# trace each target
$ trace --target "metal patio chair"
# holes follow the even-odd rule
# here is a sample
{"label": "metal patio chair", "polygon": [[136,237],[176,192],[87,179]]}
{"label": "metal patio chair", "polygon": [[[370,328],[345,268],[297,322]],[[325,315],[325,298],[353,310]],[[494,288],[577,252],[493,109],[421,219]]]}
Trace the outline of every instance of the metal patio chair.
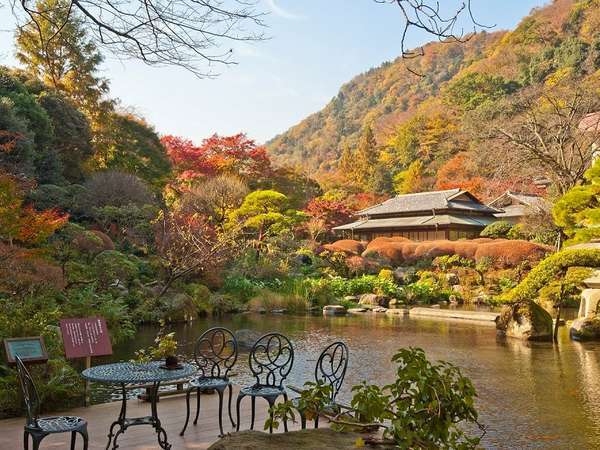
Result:
{"label": "metal patio chair", "polygon": [[[264,398],[271,408],[279,396],[288,401],[288,395],[283,383],[292,369],[294,358],[293,346],[287,337],[278,333],[269,333],[259,338],[253,346],[249,355],[249,367],[257,382],[251,386],[243,387],[239,392],[236,405],[237,421],[237,432],[240,427],[240,405],[243,398],[247,396],[251,397],[252,404],[251,415],[251,429],[254,429],[256,397]],[[284,430],[288,432],[287,421],[284,421]],[[271,426],[269,432],[273,431]]]}
{"label": "metal patio chair", "polygon": [[[345,343],[339,341],[331,344],[323,350],[318,359],[315,369],[315,381],[330,385],[332,389],[330,394],[329,403],[324,407],[327,409],[339,409],[346,406],[336,404],[336,398],[343,383],[348,365],[349,351]],[[306,429],[306,418],[305,413],[299,406],[299,398],[294,398],[292,402],[299,413],[301,420],[301,425],[302,429]],[[318,428],[319,422],[319,415],[317,414],[315,418],[315,428]]]}
{"label": "metal patio chair", "polygon": [[30,374],[25,365],[20,357],[16,356],[16,362],[18,377],[22,392],[26,408],[26,424],[24,428],[24,449],[29,450],[30,435],[33,442],[33,450],[38,450],[41,442],[45,437],[51,434],[62,433],[71,433],[70,449],[75,450],[76,436],[78,432],[83,437],[83,449],[88,450],[88,441],[87,422],[82,418],[74,416],[65,416],[39,417],[39,413],[41,405],[37,389]]}
{"label": "metal patio chair", "polygon": [[238,346],[236,338],[230,330],[220,327],[214,327],[203,333],[196,342],[194,352],[194,358],[199,370],[199,375],[190,381],[186,396],[186,420],[180,435],[183,436],[188,425],[190,414],[190,397],[192,392],[196,391],[197,401],[196,415],[193,424],[197,424],[200,408],[200,396],[204,393],[215,390],[219,397],[219,422],[220,436],[224,436],[222,421],[223,395],[226,388],[229,390],[228,411],[231,424],[235,427],[231,409],[232,393],[232,383],[229,379],[229,372],[236,362],[238,355]]}

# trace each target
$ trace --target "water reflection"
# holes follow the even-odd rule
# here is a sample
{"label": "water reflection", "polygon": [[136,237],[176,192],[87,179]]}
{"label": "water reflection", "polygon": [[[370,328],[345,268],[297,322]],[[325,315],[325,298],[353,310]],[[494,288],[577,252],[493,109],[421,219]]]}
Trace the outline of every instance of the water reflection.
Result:
{"label": "water reflection", "polygon": [[[342,400],[349,400],[351,386],[365,380],[382,385],[393,380],[395,368],[389,361],[398,347],[417,346],[423,348],[430,358],[447,360],[459,366],[473,381],[479,394],[478,404],[481,422],[489,428],[483,445],[488,448],[600,448],[600,345],[595,343],[579,343],[570,341],[566,329],[562,329],[558,345],[550,343],[528,343],[512,339],[498,339],[493,326],[456,321],[450,322],[436,319],[380,316],[338,317],[309,317],[237,315],[233,317],[204,320],[174,327],[184,352],[191,357],[194,340],[210,326],[225,326],[234,330],[250,329],[262,332],[277,331],[289,336],[294,343],[296,354],[295,366],[290,376],[290,384],[301,385],[313,376],[315,363],[321,350],[334,340],[343,340],[350,348],[350,357],[346,381],[340,395]],[[116,347],[112,360],[130,359],[137,348],[151,345],[156,332],[154,327],[145,327],[131,342]],[[251,378],[247,365],[247,353],[242,353],[234,370],[236,383],[250,383]],[[95,385],[94,399],[104,402],[112,392]]]}

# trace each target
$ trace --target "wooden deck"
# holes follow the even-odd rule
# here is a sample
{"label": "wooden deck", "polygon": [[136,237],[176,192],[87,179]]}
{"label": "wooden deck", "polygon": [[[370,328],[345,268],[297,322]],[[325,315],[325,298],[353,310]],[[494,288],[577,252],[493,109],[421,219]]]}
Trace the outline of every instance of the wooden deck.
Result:
{"label": "wooden deck", "polygon": [[[195,396],[191,400],[191,418],[184,437],[180,437],[179,433],[185,421],[185,396],[162,397],[158,405],[158,413],[173,450],[180,449],[205,449],[218,439],[218,395],[202,395],[200,416],[196,426],[192,424],[195,412]],[[115,402],[70,410],[61,414],[79,416],[87,419],[90,442],[89,450],[106,449],[107,435],[110,424],[118,417],[121,402]],[[131,427],[118,439],[119,449],[144,450],[159,449],[154,431],[149,425]],[[0,450],[19,450],[23,448],[23,418],[0,420]],[[61,434],[47,437],[42,441],[41,449],[69,450],[70,434]],[[130,399],[128,403],[128,417],[149,415],[150,403]],[[267,411],[267,402],[257,398],[255,430],[262,431]],[[246,398],[242,401],[241,412],[241,425],[240,430],[249,429],[250,423],[250,399]],[[227,413],[227,396],[225,394],[223,422],[225,433],[233,431]],[[234,419],[235,419],[235,402],[238,389],[235,388],[232,403]],[[299,429],[299,423],[290,423],[290,429]],[[82,440],[78,438],[77,450],[82,448]]]}

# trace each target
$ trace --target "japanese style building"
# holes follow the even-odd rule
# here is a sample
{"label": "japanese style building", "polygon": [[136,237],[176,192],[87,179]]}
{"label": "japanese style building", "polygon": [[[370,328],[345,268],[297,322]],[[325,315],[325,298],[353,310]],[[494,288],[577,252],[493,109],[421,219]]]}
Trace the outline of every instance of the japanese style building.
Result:
{"label": "japanese style building", "polygon": [[401,236],[417,241],[436,240],[445,239],[452,240],[476,238],[488,224],[500,220],[494,216],[503,211],[493,207],[485,205],[469,192],[458,188],[449,190],[400,195],[379,204],[360,211],[355,215],[359,218],[355,222],[333,228],[335,233],[346,238],[369,241],[377,237],[388,236]]}
{"label": "japanese style building", "polygon": [[538,195],[534,194],[523,193],[510,191],[506,192],[494,200],[488,203],[488,206],[494,208],[503,210],[495,216],[500,220],[506,221],[513,224],[520,222],[525,216],[539,213],[550,208],[544,198]]}

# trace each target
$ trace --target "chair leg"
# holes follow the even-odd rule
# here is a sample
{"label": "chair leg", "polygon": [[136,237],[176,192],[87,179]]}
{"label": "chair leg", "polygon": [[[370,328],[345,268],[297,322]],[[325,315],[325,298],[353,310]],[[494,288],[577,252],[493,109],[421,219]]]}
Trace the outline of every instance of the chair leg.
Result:
{"label": "chair leg", "polygon": [[241,401],[244,397],[244,395],[242,394],[238,394],[238,397],[236,403],[236,431],[239,431],[240,427],[240,407]]}
{"label": "chair leg", "polygon": [[190,398],[192,390],[191,388],[187,390],[186,397],[186,419],[183,428],[180,433],[180,436],[183,436],[187,427],[189,421],[190,413]]}
{"label": "chair leg", "polygon": [[[284,428],[285,432],[288,432],[288,429],[287,418],[284,418]],[[287,402],[288,402],[288,397],[286,392],[284,392],[283,395],[284,401]]]}
{"label": "chair leg", "polygon": [[251,425],[250,429],[253,430],[254,428],[255,417],[256,403],[256,398],[257,397],[253,396],[251,398]]}
{"label": "chair leg", "polygon": [[217,392],[219,397],[219,421],[220,437],[224,436],[222,420],[223,411],[222,413],[223,407],[223,390],[218,388]]}
{"label": "chair leg", "polygon": [[29,433],[26,431],[24,431],[24,440],[23,442],[24,446],[24,450],[28,450],[29,448]]}
{"label": "chair leg", "polygon": [[39,450],[40,445],[42,440],[45,436],[46,435],[38,435],[32,434],[33,446],[33,450]]}
{"label": "chair leg", "polygon": [[195,425],[197,425],[200,409],[200,393],[202,392],[198,388],[196,393],[197,395],[197,407],[195,419],[193,423]]}
{"label": "chair leg", "polygon": [[83,450],[88,450],[89,440],[88,432],[87,431],[87,426],[86,428],[80,431],[80,433],[83,439]]}
{"label": "chair leg", "polygon": [[233,428],[234,427],[237,426],[236,425],[232,416],[231,404],[233,391],[232,386],[230,383],[228,386],[229,393],[228,408],[229,417]]}
{"label": "chair leg", "polygon": [[75,450],[76,438],[76,433],[77,432],[73,431],[71,433],[71,444],[70,448],[71,450]]}

